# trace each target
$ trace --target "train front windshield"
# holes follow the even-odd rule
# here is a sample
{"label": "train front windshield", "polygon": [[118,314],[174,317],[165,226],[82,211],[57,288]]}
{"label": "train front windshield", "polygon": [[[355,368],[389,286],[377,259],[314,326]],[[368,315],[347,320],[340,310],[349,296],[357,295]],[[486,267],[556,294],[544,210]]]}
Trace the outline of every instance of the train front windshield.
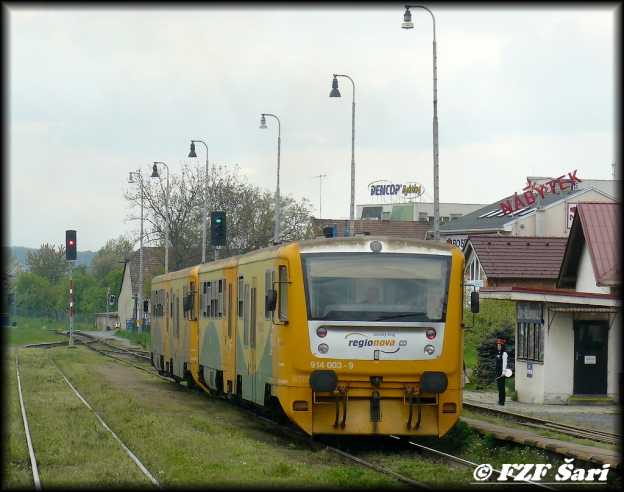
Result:
{"label": "train front windshield", "polygon": [[308,316],[309,320],[360,321],[441,322],[445,321],[451,260],[450,256],[416,254],[374,253],[328,253],[314,254],[302,254]]}

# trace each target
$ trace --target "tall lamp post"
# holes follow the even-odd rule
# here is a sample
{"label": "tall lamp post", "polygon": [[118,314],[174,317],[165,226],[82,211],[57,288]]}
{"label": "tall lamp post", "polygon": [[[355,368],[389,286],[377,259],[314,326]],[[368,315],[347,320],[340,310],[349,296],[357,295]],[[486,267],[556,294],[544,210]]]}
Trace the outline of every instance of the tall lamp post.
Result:
{"label": "tall lamp post", "polygon": [[266,120],[265,116],[270,116],[276,119],[278,123],[278,141],[277,164],[277,184],[275,198],[275,214],[274,237],[274,243],[279,243],[280,227],[280,163],[281,141],[281,124],[280,120],[276,115],[268,113],[262,113],[261,116],[260,129],[267,129]]}
{"label": "tall lamp post", "polygon": [[202,143],[206,150],[205,176],[204,189],[204,204],[203,217],[202,240],[202,263],[205,263],[206,245],[206,239],[207,217],[208,195],[208,179],[209,169],[208,146],[204,141],[200,140],[191,140],[190,147],[190,151],[188,155],[189,158],[196,158],[197,156],[195,150],[195,143]]}
{"label": "tall lamp post", "polygon": [[405,29],[411,29],[414,27],[411,16],[410,8],[420,8],[426,10],[431,15],[433,22],[433,150],[434,172],[434,240],[439,240],[439,177],[438,154],[438,128],[437,105],[437,61],[436,42],[435,19],[434,15],[427,7],[419,5],[405,5],[404,21],[401,27]]}
{"label": "tall lamp post", "polygon": [[[351,81],[353,89],[352,114],[352,120],[351,159],[350,208],[350,220],[353,221],[355,213],[355,207],[354,203],[355,199],[355,168],[354,151],[355,129],[355,86],[354,82],[350,76],[343,74],[333,74],[332,89],[330,92],[329,97],[342,97],[338,89],[338,82],[337,77],[343,77],[348,79]],[[351,224],[351,228],[353,231],[353,224]],[[354,235],[352,231],[350,235]]]}
{"label": "tall lamp post", "polygon": [[328,176],[326,175],[328,174],[321,174],[313,177],[319,179],[319,219],[322,218],[322,179]]}
{"label": "tall lamp post", "polygon": [[143,324],[143,225],[144,195],[142,174],[140,169],[138,170],[129,172],[128,183],[136,183],[135,178],[138,178],[140,187],[141,203],[140,238],[139,263],[139,276],[137,290],[137,318],[138,331],[141,332]]}
{"label": "tall lamp post", "polygon": [[167,164],[163,162],[159,161],[154,161],[153,166],[151,177],[154,178],[159,178],[160,176],[158,172],[158,164],[164,165],[167,171],[166,186],[165,215],[165,273],[168,273],[168,257],[169,235],[169,198],[170,194],[169,179],[169,169]]}

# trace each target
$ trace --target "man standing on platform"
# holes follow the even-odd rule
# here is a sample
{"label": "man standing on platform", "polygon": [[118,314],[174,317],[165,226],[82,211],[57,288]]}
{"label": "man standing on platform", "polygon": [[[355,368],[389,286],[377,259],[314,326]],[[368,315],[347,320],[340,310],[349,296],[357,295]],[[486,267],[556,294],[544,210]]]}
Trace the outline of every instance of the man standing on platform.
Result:
{"label": "man standing on platform", "polygon": [[496,345],[497,349],[496,356],[496,362],[495,369],[499,395],[498,404],[503,406],[505,403],[505,386],[507,374],[510,372],[507,368],[507,364],[508,354],[503,348],[507,340],[500,338],[496,338]]}

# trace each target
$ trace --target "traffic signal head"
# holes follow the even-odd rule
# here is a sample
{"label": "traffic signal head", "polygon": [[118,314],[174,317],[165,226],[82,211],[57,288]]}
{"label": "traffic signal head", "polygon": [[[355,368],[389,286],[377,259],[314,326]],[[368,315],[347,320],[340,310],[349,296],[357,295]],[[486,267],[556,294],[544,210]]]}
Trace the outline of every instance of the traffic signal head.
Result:
{"label": "traffic signal head", "polygon": [[73,261],[77,259],[76,230],[66,230],[66,242],[65,246],[66,252],[66,260]]}
{"label": "traffic signal head", "polygon": [[211,213],[211,246],[225,246],[226,242],[226,215],[225,211],[215,211]]}

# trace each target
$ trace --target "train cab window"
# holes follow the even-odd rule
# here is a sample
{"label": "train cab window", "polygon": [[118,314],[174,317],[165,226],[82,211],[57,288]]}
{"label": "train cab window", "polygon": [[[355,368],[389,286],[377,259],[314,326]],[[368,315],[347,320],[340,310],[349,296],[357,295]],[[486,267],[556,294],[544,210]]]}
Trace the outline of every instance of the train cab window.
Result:
{"label": "train cab window", "polygon": [[244,297],[243,276],[240,276],[238,280],[238,287],[237,291],[238,303],[238,318],[241,319],[243,318],[243,311]]}
{"label": "train cab window", "polygon": [[279,303],[278,307],[279,317],[280,321],[288,322],[288,276],[287,267],[284,265],[279,265]]}

